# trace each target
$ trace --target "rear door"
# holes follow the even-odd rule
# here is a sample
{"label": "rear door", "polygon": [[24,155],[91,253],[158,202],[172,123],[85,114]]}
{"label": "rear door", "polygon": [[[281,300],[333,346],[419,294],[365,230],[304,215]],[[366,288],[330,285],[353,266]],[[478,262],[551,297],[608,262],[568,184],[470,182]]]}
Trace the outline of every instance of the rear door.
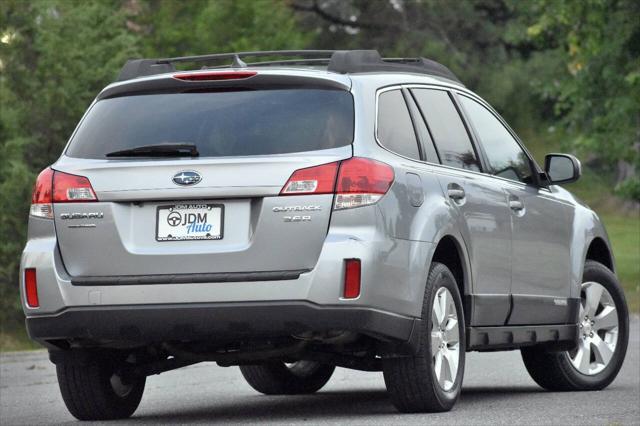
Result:
{"label": "rear door", "polygon": [[[353,96],[346,90],[301,87],[284,89],[236,90],[148,94],[99,100],[88,113],[74,135],[64,156],[52,167],[58,171],[88,177],[98,198],[98,202],[55,204],[54,210],[59,246],[65,266],[72,276],[105,276],[286,271],[310,270],[315,266],[328,229],[333,194],[281,196],[280,191],[295,170],[352,157],[353,119]],[[186,143],[196,145],[200,157],[163,157],[156,155],[136,155],[111,157],[106,154],[147,145]]]}
{"label": "rear door", "polygon": [[472,298],[474,309],[470,320],[472,325],[502,325],[506,321],[510,308],[511,266],[511,231],[509,210],[503,190],[492,178],[481,173],[482,169],[478,155],[471,141],[470,136],[448,91],[439,89],[415,88],[411,90],[428,128],[429,135],[435,144],[440,161],[445,167],[435,167],[443,190],[453,210],[457,213],[459,226],[470,257],[473,286]]}
{"label": "rear door", "polygon": [[570,246],[573,218],[573,207],[555,198],[548,190],[537,185],[536,170],[532,161],[510,132],[492,112],[478,101],[460,94],[458,98],[479,139],[496,186],[502,186],[509,204],[512,229],[512,286],[513,307],[508,324],[555,324],[569,322],[571,312],[568,299],[570,290]]}

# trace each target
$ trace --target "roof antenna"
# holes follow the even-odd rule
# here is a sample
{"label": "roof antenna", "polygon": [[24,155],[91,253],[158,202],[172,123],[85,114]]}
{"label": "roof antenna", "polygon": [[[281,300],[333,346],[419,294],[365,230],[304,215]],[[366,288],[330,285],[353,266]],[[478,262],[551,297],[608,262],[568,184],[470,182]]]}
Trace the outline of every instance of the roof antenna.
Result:
{"label": "roof antenna", "polygon": [[233,58],[233,61],[231,65],[232,68],[246,68],[247,66],[247,64],[243,61],[240,58],[238,54],[235,54]]}

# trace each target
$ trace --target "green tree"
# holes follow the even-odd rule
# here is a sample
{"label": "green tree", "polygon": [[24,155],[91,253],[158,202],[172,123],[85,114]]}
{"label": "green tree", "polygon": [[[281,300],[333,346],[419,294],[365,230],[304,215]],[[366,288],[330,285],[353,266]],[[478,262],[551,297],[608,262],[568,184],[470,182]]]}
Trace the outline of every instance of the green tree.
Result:
{"label": "green tree", "polygon": [[556,71],[556,77],[545,82],[538,80],[537,86],[544,97],[552,101],[557,115],[571,132],[577,135],[573,141],[573,147],[593,154],[601,166],[608,166],[615,175],[618,190],[622,195],[640,201],[640,181],[637,174],[640,158],[640,2],[633,0],[536,0],[527,2],[513,2],[520,7],[526,33],[522,36],[532,41],[541,52],[560,59],[561,68]]}
{"label": "green tree", "polygon": [[285,3],[275,0],[199,0],[186,2],[155,0],[45,0],[37,1],[2,0],[0,6],[0,195],[3,205],[0,216],[0,323],[5,324],[21,318],[18,296],[18,270],[20,255],[26,236],[26,222],[32,185],[38,172],[56,160],[80,118],[98,92],[116,77],[121,66],[128,58],[177,56],[243,50],[302,48],[308,42],[309,36],[298,30],[293,11]]}
{"label": "green tree", "polygon": [[24,244],[31,187],[36,174],[43,168],[52,163],[60,153],[77,122],[99,89],[111,80],[125,59],[136,55],[137,37],[126,27],[127,13],[121,2],[92,0],[27,2],[11,0],[1,2],[0,34],[2,38],[0,87],[1,101],[0,130],[0,154],[2,158],[0,197],[3,201],[3,209],[0,213],[0,234],[4,237],[0,249],[0,287],[2,294],[0,301],[0,321],[9,321],[18,317],[17,291],[19,255]]}

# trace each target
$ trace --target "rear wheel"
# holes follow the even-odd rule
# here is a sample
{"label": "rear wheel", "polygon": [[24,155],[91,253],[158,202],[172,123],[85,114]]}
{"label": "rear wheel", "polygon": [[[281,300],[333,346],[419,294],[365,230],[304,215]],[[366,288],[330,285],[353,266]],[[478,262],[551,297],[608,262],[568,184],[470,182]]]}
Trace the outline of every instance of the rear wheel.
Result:
{"label": "rear wheel", "polygon": [[125,364],[108,359],[95,357],[82,363],[70,360],[64,360],[56,364],[57,375],[62,397],[69,412],[76,418],[80,420],[107,420],[128,418],[134,413],[138,406],[142,397],[146,381],[144,377],[126,380],[121,376],[120,371]]}
{"label": "rear wheel", "polygon": [[531,376],[540,386],[550,390],[566,391],[575,390],[599,390],[609,385],[615,378],[623,364],[628,342],[628,312],[624,294],[614,274],[603,265],[593,261],[587,261],[583,277],[579,323],[579,336],[576,348],[565,352],[549,352],[543,348],[535,347],[522,349],[522,355],[525,365]]}
{"label": "rear wheel", "polygon": [[415,356],[385,359],[383,364],[384,378],[391,400],[398,410],[404,412],[438,412],[450,410],[458,399],[462,383],[465,361],[465,341],[464,318],[461,299],[454,276],[444,264],[434,263],[431,268],[426,287],[423,305],[419,350]]}
{"label": "rear wheel", "polygon": [[299,361],[292,363],[286,363],[279,361],[255,365],[244,365],[240,366],[240,370],[243,376],[250,386],[259,392],[268,395],[282,395],[305,394],[314,393],[323,387],[330,379],[335,369],[335,366],[309,361]]}

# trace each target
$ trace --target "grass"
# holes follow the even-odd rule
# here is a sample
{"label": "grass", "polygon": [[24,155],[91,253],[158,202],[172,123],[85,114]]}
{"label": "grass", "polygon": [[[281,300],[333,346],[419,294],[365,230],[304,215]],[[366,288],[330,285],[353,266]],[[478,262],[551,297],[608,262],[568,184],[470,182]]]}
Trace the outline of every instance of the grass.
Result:
{"label": "grass", "polygon": [[17,324],[12,327],[3,327],[0,331],[0,352],[20,351],[25,350],[42,349],[42,347],[29,339],[24,324]]}
{"label": "grass", "polygon": [[609,213],[605,213],[601,217],[607,229],[613,248],[616,261],[618,276],[623,285],[630,310],[637,313],[640,309],[640,219],[637,215],[634,217]]}
{"label": "grass", "polygon": [[[607,230],[613,250],[617,268],[617,274],[624,288],[630,310],[636,313],[640,312],[640,210],[635,206],[630,206],[612,194],[613,179],[605,173],[600,173],[588,167],[583,167],[583,175],[578,182],[566,186],[566,188],[590,206],[599,215]],[[561,141],[568,136],[558,133],[551,133],[524,131],[522,135],[528,148],[540,165],[544,165],[544,155],[551,152],[562,152]]]}

